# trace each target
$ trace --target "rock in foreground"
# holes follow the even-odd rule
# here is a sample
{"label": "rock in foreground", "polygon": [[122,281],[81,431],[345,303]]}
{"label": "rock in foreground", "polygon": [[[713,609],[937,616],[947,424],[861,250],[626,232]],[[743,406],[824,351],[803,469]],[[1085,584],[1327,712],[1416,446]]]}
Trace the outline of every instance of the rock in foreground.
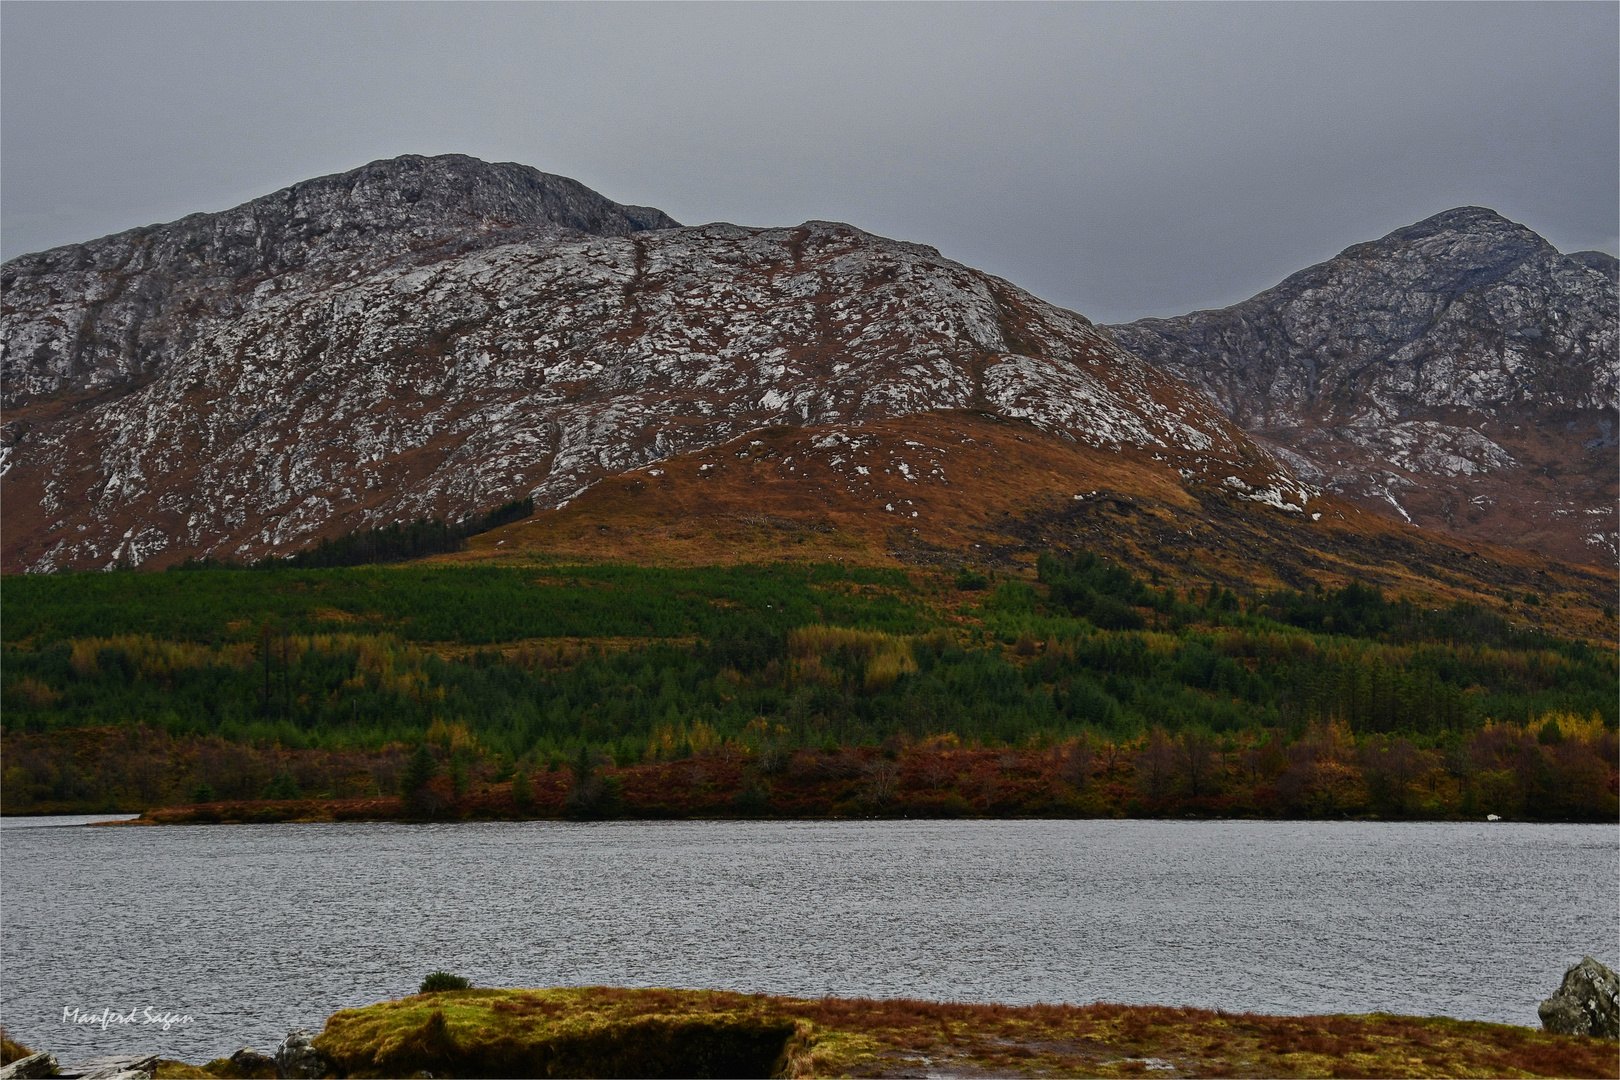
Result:
{"label": "rock in foreground", "polygon": [[29,1080],[33,1078],[55,1076],[58,1069],[58,1061],[52,1053],[40,1051],[14,1060],[0,1068],[0,1080]]}
{"label": "rock in foreground", "polygon": [[1567,970],[1559,990],[1549,999],[1541,1003],[1538,1011],[1545,1030],[1561,1034],[1620,1038],[1620,976],[1591,957],[1587,956]]}
{"label": "rock in foreground", "polygon": [[312,1034],[306,1031],[296,1030],[290,1032],[273,1053],[277,1076],[288,1078],[314,1078],[324,1076],[328,1069],[327,1062],[314,1045]]}

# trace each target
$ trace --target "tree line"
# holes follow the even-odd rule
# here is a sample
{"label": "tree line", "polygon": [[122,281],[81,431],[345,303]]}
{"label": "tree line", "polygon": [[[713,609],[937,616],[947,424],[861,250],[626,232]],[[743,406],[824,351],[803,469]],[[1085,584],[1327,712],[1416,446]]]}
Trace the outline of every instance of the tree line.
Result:
{"label": "tree line", "polygon": [[[1502,724],[1542,733],[1548,716],[1594,717],[1604,731],[1616,727],[1617,670],[1613,651],[1511,628],[1496,614],[1465,605],[1428,609],[1360,585],[1240,597],[1221,588],[1173,590],[1084,554],[1042,557],[1034,583],[822,567],[667,570],[631,567],[268,571],[257,588],[217,588],[221,573],[186,575],[203,589],[167,589],[180,575],[71,576],[5,594],[4,736],[141,728],[178,742],[325,755],[409,754],[441,730],[464,731],[463,761],[556,766],[588,748],[623,767],[738,743],[760,724],[779,733],[766,756],[952,737],[989,750],[1071,742],[1152,747],[1155,731],[1176,746],[1264,737],[1281,748],[1310,744],[1310,731],[1344,731],[1355,747],[1389,744],[1442,760]],[[43,764],[25,783],[46,802],[128,790]],[[257,797],[281,772],[259,770],[230,797]],[[153,625],[169,632],[85,634],[97,609],[113,631]],[[1202,787],[1196,763],[1187,782]]]}
{"label": "tree line", "polygon": [[463,550],[468,538],[534,515],[532,496],[506,503],[490,511],[454,520],[421,518],[409,523],[394,523],[350,532],[334,538],[321,538],[315,544],[287,557],[268,556],[248,563],[209,556],[189,558],[168,568],[172,571],[221,570],[317,569],[393,563]]}

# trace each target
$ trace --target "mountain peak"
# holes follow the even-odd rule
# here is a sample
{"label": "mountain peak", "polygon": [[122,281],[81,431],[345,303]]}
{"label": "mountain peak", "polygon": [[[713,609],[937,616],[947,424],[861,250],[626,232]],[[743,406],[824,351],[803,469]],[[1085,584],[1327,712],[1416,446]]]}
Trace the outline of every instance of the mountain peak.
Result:
{"label": "mountain peak", "polygon": [[1372,509],[1488,541],[1536,546],[1546,553],[1582,561],[1615,555],[1614,406],[1620,398],[1620,366],[1616,360],[1615,260],[1596,252],[1566,256],[1530,229],[1482,206],[1452,208],[1346,251],[1230,308],[1111,328],[1118,343],[1205,390],[1236,422],[1285,445],[1299,473]]}
{"label": "mountain peak", "polygon": [[[148,374],[188,347],[203,317],[230,319],[276,291],[327,288],[402,260],[423,262],[550,235],[618,236],[680,227],[659,209],[615,203],[577,181],[514,163],[491,163],[463,155],[406,155],[302,182],[235,207],[14,258],[0,268],[9,311],[25,312],[35,304],[59,302],[74,311],[88,288],[105,290],[99,303],[120,311],[123,329],[110,334],[71,335],[60,341],[53,330],[37,343],[9,336],[0,363],[0,382],[8,407],[22,395],[110,386]],[[127,346],[140,327],[167,325],[167,334],[132,352]]]}
{"label": "mountain peak", "polygon": [[1418,239],[1444,232],[1468,232],[1516,230],[1530,231],[1526,227],[1513,222],[1491,208],[1476,206],[1461,206],[1440,212],[1413,224],[1394,230],[1383,239]]}
{"label": "mountain peak", "polygon": [[444,246],[480,246],[513,230],[566,230],[601,236],[621,236],[640,231],[680,227],[659,209],[616,203],[575,180],[516,163],[491,163],[463,155],[405,155],[371,162],[354,170],[310,179],[221,212],[193,214],[173,222],[142,227],[92,241],[20,256],[5,263],[10,276],[35,274],[91,265],[161,271],[164,277],[183,278],[193,274],[261,277],[324,264],[350,264],[357,258],[384,258]]}
{"label": "mountain peak", "polygon": [[[173,559],[192,552],[245,558],[293,551],[322,535],[421,517],[453,518],[523,497],[556,509],[601,481],[692,452],[781,426],[812,430],[829,469],[803,497],[857,507],[908,546],[930,512],[920,486],[947,483],[947,447],[909,446],[887,461],[852,430],[879,419],[971,410],[1091,448],[1094,462],[1133,461],[1154,483],[1302,515],[1311,493],[1195,393],[1115,346],[1087,321],[927,249],[825,221],[778,229],[717,224],[641,231],[669,219],[613,203],[568,179],[472,159],[404,157],[300,184],[236,209],[8,264],[0,378],[7,408],[7,565],[40,569]],[[779,463],[796,482],[806,470],[796,453]],[[725,460],[761,449],[751,438]]]}
{"label": "mountain peak", "polygon": [[[1552,245],[1528,227],[1515,223],[1488,208],[1469,206],[1454,208],[1393,231],[1378,240],[1355,245],[1344,250],[1333,262],[1342,260],[1421,263],[1442,290],[1458,290],[1479,285],[1487,276],[1503,274],[1532,256],[1557,254]],[[1460,274],[1457,280],[1441,284],[1443,279]]]}
{"label": "mountain peak", "polygon": [[658,209],[615,203],[577,181],[514,162],[493,163],[465,155],[451,154],[434,156],[408,155],[374,161],[351,171],[307,180],[250,204],[283,199],[295,213],[317,213],[334,204],[371,213],[386,209],[407,217],[448,217],[499,226],[555,226],[598,235],[620,235],[635,231],[676,227],[680,224]]}

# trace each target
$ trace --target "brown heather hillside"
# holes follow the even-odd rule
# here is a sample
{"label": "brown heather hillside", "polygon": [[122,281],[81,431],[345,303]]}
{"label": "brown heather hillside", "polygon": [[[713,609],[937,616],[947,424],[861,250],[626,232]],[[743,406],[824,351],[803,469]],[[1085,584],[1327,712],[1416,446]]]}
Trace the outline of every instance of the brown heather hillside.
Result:
{"label": "brown heather hillside", "polygon": [[1530,552],[1467,542],[1445,533],[1403,525],[1333,497],[1310,500],[1303,513],[1274,509],[1229,486],[1206,482],[1185,483],[1173,468],[1144,451],[1096,449],[1019,422],[975,412],[944,412],[843,426],[771,428],[602,481],[569,503],[472,539],[467,550],[442,561],[612,560],[679,565],[795,560],[947,568],[966,565],[1007,572],[1023,572],[1041,550],[1087,547],[1177,587],[1220,585],[1241,590],[1342,585],[1354,579],[1435,605],[1465,600],[1506,612],[1515,623],[1605,641],[1614,639],[1614,581],[1602,569],[1561,563]]}

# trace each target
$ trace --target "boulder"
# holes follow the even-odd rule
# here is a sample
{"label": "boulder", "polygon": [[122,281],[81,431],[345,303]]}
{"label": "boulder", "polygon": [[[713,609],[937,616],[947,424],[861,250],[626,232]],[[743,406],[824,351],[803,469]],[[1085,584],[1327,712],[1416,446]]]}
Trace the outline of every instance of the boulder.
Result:
{"label": "boulder", "polygon": [[0,1080],[32,1080],[36,1078],[53,1076],[57,1071],[59,1063],[53,1054],[41,1051],[15,1060],[0,1069]]}
{"label": "boulder", "polygon": [[277,1063],[274,1058],[251,1048],[244,1047],[232,1054],[228,1059],[235,1074],[240,1077],[269,1077],[279,1075]]}
{"label": "boulder", "polygon": [[1591,957],[1587,956],[1568,969],[1558,990],[1551,998],[1542,1002],[1538,1010],[1544,1030],[1560,1034],[1620,1038],[1620,976]]}
{"label": "boulder", "polygon": [[59,1075],[66,1077],[76,1077],[82,1080],[151,1080],[160,1059],[156,1054],[141,1055],[123,1055],[105,1056],[62,1067]]}
{"label": "boulder", "polygon": [[303,1030],[294,1030],[289,1033],[273,1053],[277,1077],[286,1080],[310,1080],[324,1076],[327,1070],[327,1063],[313,1044],[314,1034]]}

